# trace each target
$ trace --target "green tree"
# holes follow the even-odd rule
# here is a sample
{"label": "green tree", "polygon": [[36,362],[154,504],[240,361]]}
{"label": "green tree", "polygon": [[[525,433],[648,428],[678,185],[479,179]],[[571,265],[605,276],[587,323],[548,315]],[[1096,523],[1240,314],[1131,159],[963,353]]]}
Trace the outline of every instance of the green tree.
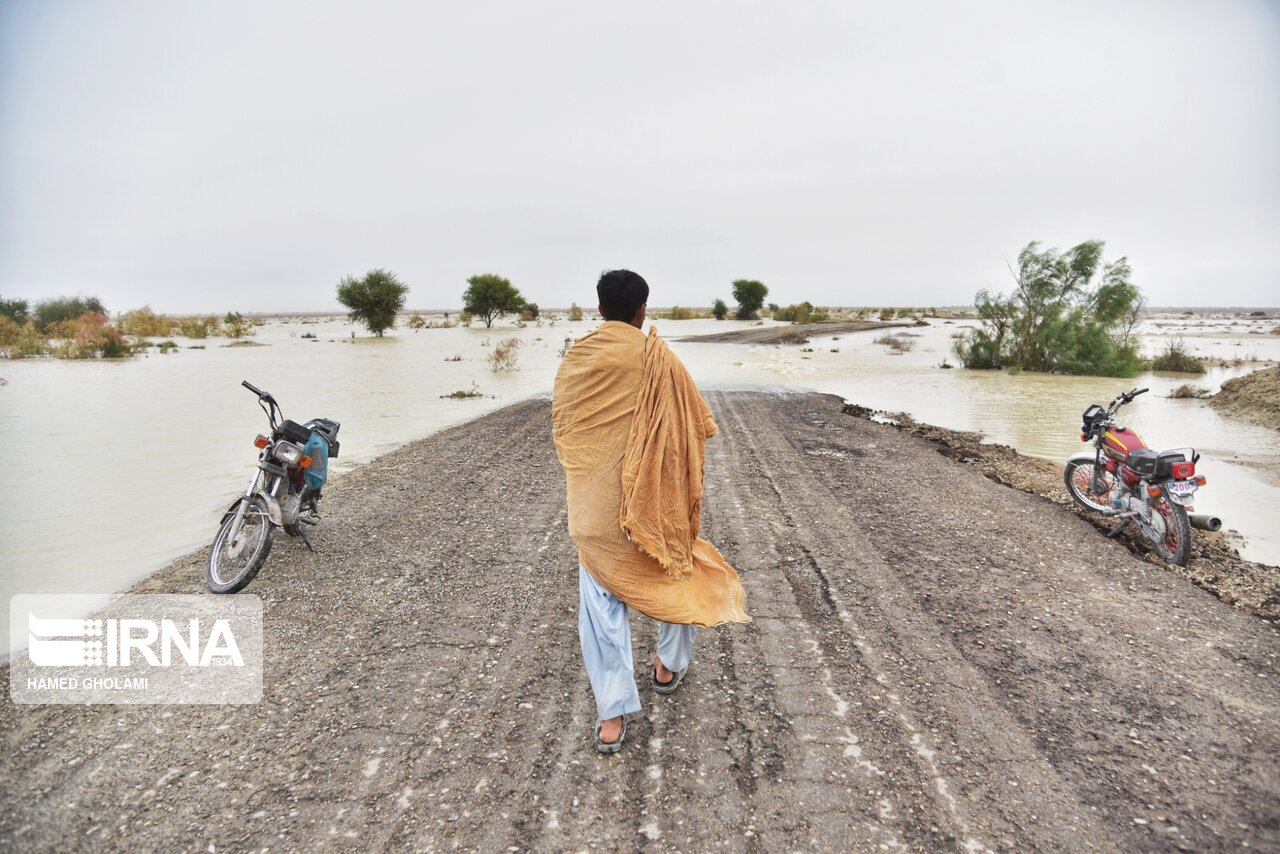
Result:
{"label": "green tree", "polygon": [[760,309],[763,307],[765,298],[768,293],[768,288],[761,282],[756,280],[740,279],[733,282],[733,296],[738,305],[735,315],[736,319],[743,320],[751,320],[758,319]]}
{"label": "green tree", "polygon": [[723,320],[727,317],[728,311],[727,305],[723,299],[718,298],[713,302],[712,314],[716,320]]}
{"label": "green tree", "polygon": [[37,327],[43,332],[48,332],[52,325],[77,318],[87,313],[108,314],[102,302],[96,297],[86,297],[81,295],[76,297],[60,297],[42,301],[35,306],[34,315]]}
{"label": "green tree", "polygon": [[0,296],[0,316],[6,317],[19,327],[25,324],[29,314],[29,305],[27,301],[22,299],[5,299]]}
{"label": "green tree", "polygon": [[508,279],[494,274],[479,274],[468,278],[468,286],[463,296],[464,309],[474,316],[484,319],[486,327],[491,327],[494,320],[505,314],[519,313],[526,304],[518,289],[514,287]]}
{"label": "green tree", "polygon": [[1014,292],[1008,296],[982,290],[974,301],[982,325],[957,341],[954,350],[967,368],[1012,368],[1061,373],[1132,377],[1141,368],[1134,331],[1144,301],[1140,290],[1128,280],[1132,272],[1126,257],[1107,264],[1102,261],[1104,242],[1091,239],[1063,253],[1053,248],[1040,251],[1036,242],[1029,243],[1019,255]]}
{"label": "green tree", "polygon": [[363,322],[369,331],[381,337],[387,329],[394,328],[396,315],[403,306],[409,288],[389,271],[380,268],[369,271],[361,280],[347,275],[337,286],[337,300],[348,308],[350,320]]}

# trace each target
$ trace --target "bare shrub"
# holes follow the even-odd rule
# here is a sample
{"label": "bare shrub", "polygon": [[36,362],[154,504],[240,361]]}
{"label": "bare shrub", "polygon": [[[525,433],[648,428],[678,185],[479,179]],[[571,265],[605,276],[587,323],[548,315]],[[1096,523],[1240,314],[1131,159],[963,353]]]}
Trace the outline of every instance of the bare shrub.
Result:
{"label": "bare shrub", "polygon": [[892,352],[896,354],[901,354],[913,350],[915,346],[915,342],[909,338],[902,337],[901,335],[885,335],[875,339],[874,343],[880,344],[889,347]]}
{"label": "bare shrub", "polygon": [[500,342],[485,359],[493,373],[518,370],[518,351],[521,345],[520,339],[513,337]]}
{"label": "bare shrub", "polygon": [[1174,339],[1167,344],[1165,351],[1154,359],[1151,370],[1184,373],[1204,374],[1206,369],[1204,363],[1199,359],[1193,356],[1181,337]]}
{"label": "bare shrub", "polygon": [[1210,396],[1210,391],[1204,388],[1193,386],[1189,384],[1184,384],[1170,391],[1168,397],[1172,399],[1202,399]]}

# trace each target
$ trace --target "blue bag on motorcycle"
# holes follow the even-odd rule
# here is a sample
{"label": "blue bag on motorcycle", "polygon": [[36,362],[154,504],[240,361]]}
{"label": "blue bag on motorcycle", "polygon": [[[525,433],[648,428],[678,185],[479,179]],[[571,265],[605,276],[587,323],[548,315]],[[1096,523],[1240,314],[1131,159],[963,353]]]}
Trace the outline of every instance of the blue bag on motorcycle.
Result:
{"label": "blue bag on motorcycle", "polygon": [[327,480],[327,468],[329,453],[329,443],[318,433],[313,430],[304,448],[304,453],[312,459],[312,465],[305,470],[305,480],[308,485],[317,489],[323,487]]}

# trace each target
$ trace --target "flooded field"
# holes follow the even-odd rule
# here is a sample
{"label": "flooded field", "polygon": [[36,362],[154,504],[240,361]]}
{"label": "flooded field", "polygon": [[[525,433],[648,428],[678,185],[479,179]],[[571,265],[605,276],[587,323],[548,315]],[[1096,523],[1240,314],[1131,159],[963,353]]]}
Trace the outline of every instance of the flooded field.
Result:
{"label": "flooded field", "polygon": [[[0,593],[116,592],[212,539],[219,515],[247,481],[256,458],[252,441],[267,423],[241,379],[271,391],[294,421],[322,416],[341,421],[342,456],[333,465],[337,473],[413,440],[534,395],[549,394],[563,345],[593,328],[592,321],[494,328],[398,329],[384,339],[370,338],[340,318],[274,318],[259,328],[251,346],[227,346],[225,339],[177,340],[184,349],[120,362],[17,361],[0,363],[0,437],[7,453],[0,503]],[[1273,527],[1280,498],[1280,433],[1224,417],[1197,400],[1168,400],[1169,390],[1186,382],[1215,391],[1222,381],[1258,367],[1258,360],[1280,360],[1280,335],[1268,334],[1280,319],[1225,315],[1156,316],[1143,325],[1145,348],[1157,352],[1175,335],[1200,354],[1228,364],[1199,377],[1145,375],[1133,381],[943,369],[955,334],[973,321],[937,321],[909,331],[912,350],[896,355],[870,332],[814,339],[809,345],[780,347],[678,342],[673,345],[703,387],[824,391],[873,408],[909,413],[920,421],[971,431],[1031,454],[1060,461],[1078,449],[1079,413],[1135,384],[1153,389],[1126,410],[1126,421],[1154,446],[1197,446],[1208,482],[1196,509],[1219,514],[1243,536],[1245,557],[1280,565],[1280,536]],[[750,322],[653,321],[667,338],[750,327]],[[520,340],[519,370],[495,375],[485,362],[495,345],[510,337]],[[472,389],[482,397],[459,400],[443,396]],[[0,638],[9,639],[6,607]]]}

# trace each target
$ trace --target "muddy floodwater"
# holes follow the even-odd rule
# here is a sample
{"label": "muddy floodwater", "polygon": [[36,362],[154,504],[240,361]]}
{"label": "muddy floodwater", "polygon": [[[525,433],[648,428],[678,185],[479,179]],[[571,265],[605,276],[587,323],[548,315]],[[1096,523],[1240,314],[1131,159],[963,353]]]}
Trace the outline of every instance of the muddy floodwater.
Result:
{"label": "muddy floodwater", "polygon": [[[116,362],[0,361],[0,435],[6,454],[0,497],[0,594],[6,604],[15,593],[115,593],[212,539],[221,512],[245,485],[257,460],[253,440],[268,424],[241,379],[273,392],[289,419],[328,417],[341,422],[341,457],[332,464],[335,475],[405,443],[532,396],[549,394],[563,346],[593,328],[594,322],[417,330],[399,328],[383,339],[370,338],[341,318],[274,318],[257,328],[252,346],[228,346],[226,339],[176,340],[182,350]],[[955,335],[974,322],[958,319],[905,330],[913,349],[897,355],[871,332],[814,338],[808,345],[768,346],[691,342],[672,345],[706,389],[815,390],[945,427],[981,432],[987,440],[1058,461],[1079,450],[1079,415],[1086,406],[1138,384],[1153,390],[1124,411],[1124,420],[1154,447],[1196,447],[1209,483],[1196,499],[1197,511],[1219,514],[1240,535],[1244,557],[1280,565],[1280,533],[1273,529],[1280,497],[1280,433],[1223,416],[1197,400],[1169,400],[1169,391],[1186,382],[1209,389],[1280,357],[1280,335],[1269,334],[1280,318],[1227,314],[1153,317],[1143,325],[1144,348],[1157,352],[1175,335],[1218,365],[1203,377],[1149,374],[1129,380],[942,369]],[[652,321],[668,339],[754,326],[743,321]],[[520,341],[517,371],[495,374],[486,363],[495,346],[512,337]],[[0,638],[9,646],[8,607],[0,609]],[[480,398],[443,397],[457,391],[476,391]]]}

